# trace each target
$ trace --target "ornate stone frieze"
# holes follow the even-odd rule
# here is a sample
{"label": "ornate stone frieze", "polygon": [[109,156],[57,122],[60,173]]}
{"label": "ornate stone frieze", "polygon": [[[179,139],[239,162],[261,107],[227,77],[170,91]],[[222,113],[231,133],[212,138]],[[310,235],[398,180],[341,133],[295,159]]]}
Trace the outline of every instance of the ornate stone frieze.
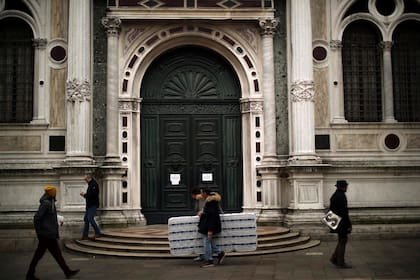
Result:
{"label": "ornate stone frieze", "polygon": [[37,38],[33,39],[33,44],[34,48],[36,48],[41,49],[46,47],[47,43],[47,39],[43,38]]}
{"label": "ornate stone frieze", "polygon": [[198,104],[167,104],[163,105],[153,104],[142,104],[142,113],[147,114],[199,114],[237,114],[239,110],[239,104],[223,104],[205,105],[205,106]]}
{"label": "ornate stone frieze", "polygon": [[121,24],[121,20],[117,17],[106,17],[102,18],[102,24],[107,30],[108,37],[109,36],[117,36],[119,33],[120,28]]}
{"label": "ornate stone frieze", "polygon": [[262,30],[261,33],[263,35],[268,35],[272,36],[276,32],[276,28],[278,24],[278,19],[274,18],[270,18],[266,19],[261,19],[259,20],[259,24]]}
{"label": "ornate stone frieze", "polygon": [[314,96],[314,82],[312,81],[300,80],[292,82],[291,93],[291,98],[292,102],[296,102],[309,101],[313,102]]}
{"label": "ornate stone frieze", "polygon": [[123,111],[139,112],[140,105],[138,100],[125,100],[121,101],[120,99],[119,104],[119,108],[122,112]]}
{"label": "ornate stone frieze", "polygon": [[90,101],[91,99],[91,87],[90,82],[86,79],[82,81],[78,79],[74,78],[75,79],[69,80],[67,81],[66,85],[67,97],[67,101],[71,102],[75,102],[77,101],[81,102],[86,101]]}
{"label": "ornate stone frieze", "polygon": [[331,40],[329,46],[330,44],[330,48],[333,49],[341,49],[342,47],[342,41],[338,40]]}
{"label": "ornate stone frieze", "polygon": [[248,112],[261,113],[263,112],[263,103],[262,101],[250,100],[241,103],[241,112],[244,113]]}

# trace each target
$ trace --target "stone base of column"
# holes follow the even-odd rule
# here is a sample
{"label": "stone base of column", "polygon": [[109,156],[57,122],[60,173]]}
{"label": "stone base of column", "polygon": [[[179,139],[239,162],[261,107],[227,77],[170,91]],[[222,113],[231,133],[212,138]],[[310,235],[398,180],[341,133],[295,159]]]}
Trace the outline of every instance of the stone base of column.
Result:
{"label": "stone base of column", "polygon": [[258,210],[260,211],[256,213],[257,215],[257,224],[260,225],[265,225],[282,226],[283,224],[284,214],[283,214],[281,209],[279,208],[263,208]]}
{"label": "stone base of column", "polygon": [[146,221],[144,216],[141,213],[140,209],[124,210],[106,210],[102,209],[99,220],[100,224],[106,227],[123,227],[131,225],[142,225],[140,226],[146,225]]}
{"label": "stone base of column", "polygon": [[84,155],[72,155],[70,156],[66,156],[65,161],[64,159],[64,164],[70,166],[77,166],[90,165],[94,165],[95,163],[95,162],[92,157]]}
{"label": "stone base of column", "polygon": [[120,166],[122,164],[121,159],[119,156],[106,156],[104,161],[104,165],[107,166]]}
{"label": "stone base of column", "polygon": [[288,164],[291,165],[310,165],[321,164],[322,162],[321,158],[315,155],[292,155],[288,160]]}

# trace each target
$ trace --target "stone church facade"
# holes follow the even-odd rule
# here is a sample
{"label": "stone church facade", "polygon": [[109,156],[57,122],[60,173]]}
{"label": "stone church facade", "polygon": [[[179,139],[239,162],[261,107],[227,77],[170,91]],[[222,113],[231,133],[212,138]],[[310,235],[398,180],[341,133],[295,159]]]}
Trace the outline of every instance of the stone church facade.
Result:
{"label": "stone church facade", "polygon": [[275,224],[301,228],[318,229],[337,178],[349,181],[348,201],[355,224],[415,224],[420,222],[420,39],[417,31],[420,26],[420,3],[415,0],[380,1],[376,0],[143,0],[70,0],[0,0],[0,42],[0,140],[0,226],[5,228],[30,226],[44,185],[51,184],[58,186],[57,204],[69,225],[80,225],[85,204],[79,192],[86,189],[83,174],[93,173],[101,185],[101,204],[98,220],[103,226],[166,223],[167,217],[192,214],[191,188],[200,184],[222,193],[225,212],[256,212],[259,224]]}

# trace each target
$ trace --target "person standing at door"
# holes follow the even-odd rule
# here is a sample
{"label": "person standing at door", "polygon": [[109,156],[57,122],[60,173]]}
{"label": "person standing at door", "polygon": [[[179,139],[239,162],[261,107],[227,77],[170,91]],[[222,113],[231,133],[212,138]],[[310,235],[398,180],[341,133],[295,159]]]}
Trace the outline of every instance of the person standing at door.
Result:
{"label": "person standing at door", "polygon": [[205,251],[204,258],[204,264],[200,267],[209,267],[214,266],[213,257],[213,253],[218,254],[218,264],[222,263],[225,257],[225,253],[216,245],[214,239],[217,234],[221,232],[220,208],[219,204],[221,199],[220,195],[214,192],[212,192],[207,188],[203,188],[201,194],[205,200],[205,204],[201,213],[199,222],[198,226],[198,230],[203,236],[203,243]]}
{"label": "person standing at door", "polygon": [[36,266],[48,248],[49,251],[65,274],[66,278],[70,278],[78,273],[79,269],[75,270],[71,270],[66,263],[62,255],[60,247],[58,242],[59,238],[59,234],[57,216],[57,212],[55,204],[56,198],[56,187],[48,185],[44,187],[44,193],[40,199],[40,205],[37,212],[34,216],[34,224],[36,233],[38,240],[38,245],[32,259],[26,275],[26,280],[39,280],[35,275]]}
{"label": "person standing at door", "polygon": [[99,187],[97,182],[92,176],[88,174],[89,175],[85,175],[84,180],[88,183],[88,187],[86,193],[81,191],[80,195],[85,198],[86,202],[86,209],[84,217],[84,226],[83,231],[82,240],[88,240],[89,226],[90,224],[93,227],[95,234],[93,238],[94,239],[101,236],[101,232],[94,218],[98,207],[99,207]]}
{"label": "person standing at door", "polygon": [[345,262],[344,258],[345,252],[346,244],[348,240],[348,234],[350,234],[352,230],[352,225],[350,219],[348,210],[346,193],[348,185],[347,180],[337,180],[336,185],[336,189],[335,193],[331,196],[330,201],[330,210],[342,218],[337,229],[335,231],[338,235],[338,242],[334,251],[330,259],[333,264],[340,268],[351,268],[351,266]]}

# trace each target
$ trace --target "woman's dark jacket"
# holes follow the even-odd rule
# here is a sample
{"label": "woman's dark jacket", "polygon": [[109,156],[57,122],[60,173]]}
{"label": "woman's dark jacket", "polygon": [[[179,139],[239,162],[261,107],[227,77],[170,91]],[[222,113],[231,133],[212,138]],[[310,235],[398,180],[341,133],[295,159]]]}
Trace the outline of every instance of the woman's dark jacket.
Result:
{"label": "woman's dark jacket", "polygon": [[59,238],[59,234],[57,218],[57,213],[55,205],[55,199],[46,194],[44,194],[40,199],[40,204],[39,208],[37,212],[34,216],[34,224],[36,233],[38,237],[42,237],[46,238],[57,239]]}
{"label": "woman's dark jacket", "polygon": [[330,199],[330,210],[342,218],[337,229],[334,231],[340,234],[345,234],[350,233],[352,225],[349,217],[349,213],[347,203],[347,199],[344,191],[339,189],[337,189]]}
{"label": "woman's dark jacket", "polygon": [[91,181],[88,182],[88,187],[85,195],[84,196],[86,200],[86,208],[89,208],[94,206],[98,208],[99,206],[99,187],[96,181],[92,178]]}
{"label": "woman's dark jacket", "polygon": [[217,193],[213,193],[207,197],[205,205],[203,209],[203,212],[200,218],[198,226],[198,231],[203,234],[207,235],[210,230],[215,234],[222,232],[221,231],[220,211],[219,200],[220,202],[220,197]]}

